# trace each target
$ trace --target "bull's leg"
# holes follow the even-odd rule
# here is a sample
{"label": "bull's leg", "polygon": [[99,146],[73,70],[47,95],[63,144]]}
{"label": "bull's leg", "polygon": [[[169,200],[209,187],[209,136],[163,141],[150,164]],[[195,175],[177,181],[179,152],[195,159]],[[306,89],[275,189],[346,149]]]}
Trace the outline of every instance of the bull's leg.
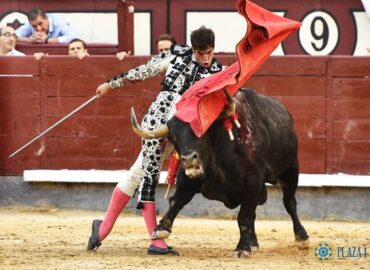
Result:
{"label": "bull's leg", "polygon": [[240,239],[235,250],[234,249],[233,257],[248,257],[251,251],[256,251],[258,248],[258,243],[257,238],[255,233],[255,229],[256,209],[261,191],[263,187],[263,182],[258,180],[254,184],[251,180],[247,188],[247,194],[242,203],[238,215],[237,219],[240,233]]}
{"label": "bull's leg", "polygon": [[174,221],[176,217],[180,211],[185,205],[191,201],[195,194],[200,192],[200,186],[192,184],[188,181],[184,179],[184,175],[180,169],[179,175],[183,174],[182,176],[178,177],[178,181],[176,187],[176,191],[173,196],[169,200],[169,208],[167,212],[160,221],[152,236],[152,239],[163,239],[168,238],[172,231],[172,226]]}
{"label": "bull's leg", "polygon": [[298,161],[297,159],[294,165],[290,170],[288,170],[279,176],[279,178],[282,182],[283,198],[284,205],[287,211],[291,217],[293,223],[293,227],[296,241],[306,241],[309,237],[305,229],[301,223],[298,217],[297,212],[297,204],[295,195],[297,190],[299,173],[298,165]]}

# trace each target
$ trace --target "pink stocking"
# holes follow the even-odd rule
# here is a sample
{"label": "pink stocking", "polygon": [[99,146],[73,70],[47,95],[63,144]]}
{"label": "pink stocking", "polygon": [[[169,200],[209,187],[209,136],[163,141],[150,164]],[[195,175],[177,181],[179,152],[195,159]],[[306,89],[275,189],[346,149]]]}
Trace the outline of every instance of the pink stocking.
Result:
{"label": "pink stocking", "polygon": [[[142,211],[145,221],[149,236],[151,236],[154,230],[157,226],[156,213],[156,204],[154,203],[144,202],[143,205],[144,205]],[[152,245],[162,248],[167,248],[167,245],[164,240],[160,239],[162,240],[151,240]]]}
{"label": "pink stocking", "polygon": [[107,210],[104,219],[99,228],[99,241],[101,241],[105,239],[108,235],[112,229],[114,224],[122,210],[123,210],[128,202],[131,198],[130,196],[123,192],[116,186],[114,190]]}

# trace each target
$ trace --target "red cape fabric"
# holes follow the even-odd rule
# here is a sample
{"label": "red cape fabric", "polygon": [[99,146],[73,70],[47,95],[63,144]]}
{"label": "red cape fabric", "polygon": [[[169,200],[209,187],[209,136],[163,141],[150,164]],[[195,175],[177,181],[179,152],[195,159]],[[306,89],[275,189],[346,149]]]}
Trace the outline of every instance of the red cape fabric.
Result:
{"label": "red cape fabric", "polygon": [[227,102],[225,95],[222,90],[225,89],[233,96],[237,91],[266,60],[276,47],[293,32],[300,27],[301,23],[276,15],[269,11],[249,1],[243,0],[237,0],[236,7],[238,11],[246,20],[248,25],[246,34],[236,47],[236,53],[238,61],[233,64],[223,71],[206,78],[199,81],[186,91],[182,98],[176,105],[177,111],[175,116],[181,120],[190,124],[196,136],[201,137],[217,118]]}

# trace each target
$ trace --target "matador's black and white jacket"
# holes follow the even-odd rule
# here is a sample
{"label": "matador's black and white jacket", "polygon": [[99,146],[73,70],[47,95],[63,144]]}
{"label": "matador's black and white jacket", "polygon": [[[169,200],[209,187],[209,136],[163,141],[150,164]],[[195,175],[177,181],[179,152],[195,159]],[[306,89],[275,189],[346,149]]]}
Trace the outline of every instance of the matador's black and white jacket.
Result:
{"label": "matador's black and white jacket", "polygon": [[[152,130],[166,124],[171,110],[175,103],[184,92],[197,81],[220,71],[226,68],[213,59],[210,68],[205,68],[201,66],[195,61],[191,47],[184,46],[173,45],[170,51],[162,53],[153,57],[146,63],[119,75],[108,82],[111,88],[117,88],[122,86],[140,81],[165,73],[165,76],[162,82],[162,88],[156,99],[149,108],[142,121],[141,126],[144,130]],[[143,156],[142,165],[143,175],[140,183],[139,192],[139,201],[145,202],[155,200],[155,189],[158,182],[160,171],[160,163],[162,151],[161,147],[162,139],[142,140],[142,146]]]}

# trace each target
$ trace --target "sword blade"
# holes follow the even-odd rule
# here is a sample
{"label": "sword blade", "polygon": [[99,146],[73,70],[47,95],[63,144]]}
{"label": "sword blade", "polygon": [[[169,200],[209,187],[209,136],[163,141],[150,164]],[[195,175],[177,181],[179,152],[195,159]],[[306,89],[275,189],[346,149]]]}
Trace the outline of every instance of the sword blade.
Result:
{"label": "sword blade", "polygon": [[74,114],[90,103],[98,97],[95,95],[81,105],[65,116],[54,124],[38,135],[30,141],[17,150],[8,157],[9,158],[13,157],[14,156],[29,145],[41,137],[48,132],[61,123]]}

